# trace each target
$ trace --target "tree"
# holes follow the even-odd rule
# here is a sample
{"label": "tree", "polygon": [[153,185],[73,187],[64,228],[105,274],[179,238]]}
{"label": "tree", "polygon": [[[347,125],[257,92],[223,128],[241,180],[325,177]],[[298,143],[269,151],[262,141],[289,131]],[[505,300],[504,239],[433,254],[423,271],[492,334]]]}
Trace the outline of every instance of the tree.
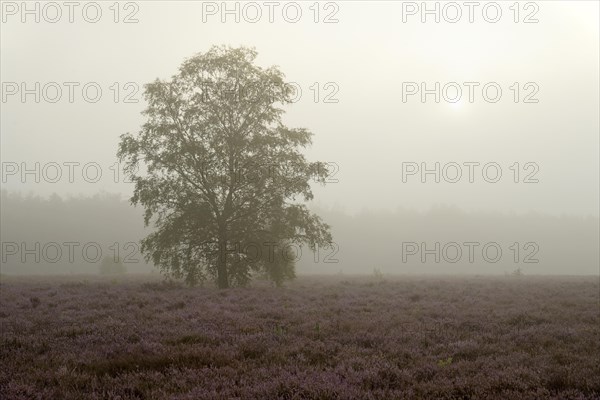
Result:
{"label": "tree", "polygon": [[[325,183],[327,168],[325,163],[307,161],[300,150],[310,145],[312,134],[306,129],[286,127],[281,120],[283,113],[281,106],[293,102],[293,86],[284,82],[284,76],[276,66],[264,69],[254,64],[257,53],[254,49],[217,46],[184,61],[177,74],[167,81],[156,80],[146,85],[144,95],[149,105],[143,114],[148,118],[138,133],[122,135],[117,155],[135,186],[131,202],[145,207],[145,225],[153,223],[157,229],[142,241],[142,252],[168,276],[183,278],[191,285],[212,277],[220,288],[245,284],[250,280],[252,272],[264,272],[277,283],[294,276],[293,263],[289,261],[290,245],[306,245],[314,251],[317,246],[328,247],[332,240],[328,225],[296,199],[307,201],[313,198],[310,181]],[[140,173],[142,167],[146,170],[145,176]]]}

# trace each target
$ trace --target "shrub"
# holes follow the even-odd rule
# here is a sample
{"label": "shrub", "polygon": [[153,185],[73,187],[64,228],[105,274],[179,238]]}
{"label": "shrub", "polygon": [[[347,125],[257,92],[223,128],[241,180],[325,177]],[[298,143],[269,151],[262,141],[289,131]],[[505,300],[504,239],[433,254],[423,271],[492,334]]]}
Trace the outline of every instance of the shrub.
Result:
{"label": "shrub", "polygon": [[100,274],[105,275],[119,274],[123,274],[126,272],[126,268],[118,256],[117,258],[106,256],[108,257],[104,257],[100,265]]}

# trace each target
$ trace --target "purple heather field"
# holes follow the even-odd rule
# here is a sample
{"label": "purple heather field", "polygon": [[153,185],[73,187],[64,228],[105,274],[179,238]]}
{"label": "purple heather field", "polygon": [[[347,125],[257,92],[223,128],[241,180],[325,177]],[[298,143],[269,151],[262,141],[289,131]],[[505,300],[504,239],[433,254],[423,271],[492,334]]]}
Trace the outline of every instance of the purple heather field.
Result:
{"label": "purple heather field", "polygon": [[5,399],[595,399],[600,398],[599,277],[476,277],[302,276],[280,289],[258,280],[249,287],[220,290],[211,286],[191,288],[150,275],[111,277],[77,276],[1,278],[1,347],[0,398]]}

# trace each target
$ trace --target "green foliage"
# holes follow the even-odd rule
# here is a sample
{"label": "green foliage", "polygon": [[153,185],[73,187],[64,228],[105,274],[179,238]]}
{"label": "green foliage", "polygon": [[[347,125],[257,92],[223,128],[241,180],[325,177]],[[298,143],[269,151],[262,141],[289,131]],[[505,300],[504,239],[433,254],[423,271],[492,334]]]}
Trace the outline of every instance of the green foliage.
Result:
{"label": "green foliage", "polygon": [[321,326],[318,321],[317,323],[316,321],[314,329],[316,334],[317,338],[320,338],[321,336],[321,330],[322,332]]}
{"label": "green foliage", "polygon": [[445,367],[451,364],[453,360],[453,358],[451,357],[449,357],[445,359],[438,360],[437,365],[441,367]]}
{"label": "green foliage", "polygon": [[[212,277],[221,288],[249,283],[252,271],[263,271],[277,284],[294,277],[294,260],[288,260],[289,244],[327,247],[332,241],[328,226],[302,204],[293,202],[298,197],[310,201],[313,197],[310,181],[325,182],[328,170],[323,162],[308,162],[300,150],[310,145],[312,133],[303,128],[287,128],[281,121],[283,111],[280,106],[291,103],[294,97],[293,86],[284,82],[284,75],[275,67],[264,69],[255,65],[256,51],[247,48],[213,47],[207,52],[198,54],[183,63],[178,74],[166,81],[157,80],[145,86],[145,97],[149,105],[144,112],[147,120],[138,134],[122,134],[118,154],[135,186],[132,203],[145,207],[145,225],[153,223],[157,229],[142,241],[142,252],[169,277],[183,278],[191,286]],[[258,257],[247,254],[251,249],[268,247],[276,245],[274,257],[263,251]]]}

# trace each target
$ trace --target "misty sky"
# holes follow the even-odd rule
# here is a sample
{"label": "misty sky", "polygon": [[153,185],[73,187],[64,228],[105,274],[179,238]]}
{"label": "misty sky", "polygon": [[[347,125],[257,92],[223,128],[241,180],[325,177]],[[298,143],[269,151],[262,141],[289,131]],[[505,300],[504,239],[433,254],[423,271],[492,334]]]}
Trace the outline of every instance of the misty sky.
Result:
{"label": "misty sky", "polygon": [[[539,1],[538,23],[514,23],[510,2],[501,2],[502,18],[495,24],[484,21],[480,8],[475,10],[473,24],[465,14],[458,23],[420,21],[420,14],[407,16],[403,24],[402,2],[354,2],[321,3],[318,24],[310,2],[301,3],[302,16],[297,24],[285,21],[280,7],[274,10],[274,22],[270,24],[266,6],[260,22],[234,21],[235,16],[207,15],[203,2],[136,2],[138,8],[120,9],[119,19],[134,11],[139,23],[114,23],[110,2],[101,4],[102,17],[97,24],[84,21],[80,8],[74,11],[74,22],[69,24],[66,7],[59,23],[35,22],[32,15],[22,24],[20,12],[13,16],[3,8],[1,35],[1,78],[3,85],[1,119],[3,174],[15,163],[33,168],[35,163],[59,163],[63,176],[58,183],[34,182],[34,175],[27,175],[25,184],[18,175],[4,176],[3,188],[41,194],[91,194],[103,190],[131,195],[132,187],[126,183],[115,183],[114,166],[119,134],[137,130],[143,121],[142,85],[157,78],[166,79],[175,73],[184,59],[218,44],[254,46],[259,54],[257,64],[266,67],[277,64],[290,82],[297,82],[303,93],[298,102],[289,106],[284,120],[289,126],[309,128],[315,135],[313,147],[307,152],[309,159],[339,164],[338,182],[315,190],[316,204],[345,210],[410,208],[425,210],[436,204],[457,205],[460,209],[590,215],[598,216],[599,148],[598,88],[599,56],[598,1]],[[419,93],[403,101],[403,82],[425,82],[430,89],[438,82],[480,82],[470,104],[466,85],[459,102],[435,101],[430,94],[422,104]],[[431,174],[423,184],[419,174],[402,179],[403,162],[427,163],[429,167],[478,162],[472,183],[468,183],[468,167],[462,166],[463,177],[458,183],[436,182]],[[53,104],[43,99],[37,105],[32,94],[22,103],[21,94],[7,95],[8,82],[33,88],[36,83],[57,82],[62,88],[62,98]],[[481,86],[494,81],[502,88],[502,96],[496,104],[483,100]],[[97,183],[87,183],[82,176],[82,165],[96,162],[104,173]],[[503,174],[498,184],[484,181],[481,165],[496,162]],[[96,104],[84,100],[81,87],[92,81],[102,88],[102,96]],[[71,104],[65,82],[78,82]],[[74,182],[68,182],[66,162],[74,162]],[[522,102],[535,88],[537,103]],[[509,88],[519,82],[519,102],[514,102],[515,91]],[[521,21],[534,9],[524,10],[522,2],[519,17]],[[515,161],[519,163],[519,183],[514,182]],[[523,183],[530,172],[539,183]],[[338,23],[322,23],[327,15]],[[128,94],[138,103],[123,102]],[[314,101],[316,86],[320,88],[318,102]],[[117,85],[119,98],[113,102]]]}

